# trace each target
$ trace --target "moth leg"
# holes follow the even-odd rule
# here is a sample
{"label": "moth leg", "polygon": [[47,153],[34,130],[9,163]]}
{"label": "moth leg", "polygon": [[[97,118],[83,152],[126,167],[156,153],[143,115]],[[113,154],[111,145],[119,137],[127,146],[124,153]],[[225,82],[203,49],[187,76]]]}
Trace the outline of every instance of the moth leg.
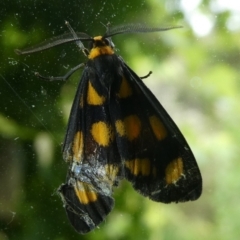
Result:
{"label": "moth leg", "polygon": [[35,75],[40,78],[46,80],[53,81],[57,80],[55,81],[65,81],[76,71],[85,65],[85,63],[82,63],[78,65],[73,68],[63,76],[56,77],[52,76],[49,77],[49,76],[46,77],[41,75],[37,72],[35,72]]}
{"label": "moth leg", "polygon": [[148,78],[152,73],[152,71],[148,71],[150,72],[146,75],[142,77],[139,78],[143,79]]}

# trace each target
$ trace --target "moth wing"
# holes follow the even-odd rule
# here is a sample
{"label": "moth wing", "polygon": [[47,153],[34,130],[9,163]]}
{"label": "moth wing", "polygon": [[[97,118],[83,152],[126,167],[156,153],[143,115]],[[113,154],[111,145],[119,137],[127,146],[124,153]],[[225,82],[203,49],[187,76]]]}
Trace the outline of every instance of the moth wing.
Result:
{"label": "moth wing", "polygon": [[63,154],[64,158],[70,165],[66,184],[64,184],[58,189],[63,200],[68,217],[75,230],[81,233],[85,233],[91,230],[101,223],[113,208],[114,204],[114,200],[112,197],[113,186],[117,185],[122,175],[121,170],[122,165],[115,138],[114,137],[114,130],[111,122],[108,105],[108,92],[102,86],[94,69],[89,66],[84,69],[83,75],[78,87],[70,115],[67,132],[63,147]]}
{"label": "moth wing", "polygon": [[111,114],[112,118],[115,123],[116,138],[121,158],[124,163],[124,173],[126,178],[132,183],[133,187],[143,195],[148,197],[153,200],[167,203],[172,202],[182,202],[196,199],[201,195],[202,185],[201,175],[197,164],[193,154],[185,139],[176,125],[163,107],[156,98],[137,75],[122,60],[122,83],[115,89],[116,99],[111,105]]}
{"label": "moth wing", "polygon": [[93,185],[87,184],[78,180],[73,181],[73,178],[71,184],[67,183],[61,185],[58,191],[63,201],[64,205],[68,218],[70,222],[77,232],[83,234],[87,233],[92,230],[97,226],[104,220],[106,216],[112,209],[114,204],[114,200],[111,196],[105,195],[98,192],[94,189]]}

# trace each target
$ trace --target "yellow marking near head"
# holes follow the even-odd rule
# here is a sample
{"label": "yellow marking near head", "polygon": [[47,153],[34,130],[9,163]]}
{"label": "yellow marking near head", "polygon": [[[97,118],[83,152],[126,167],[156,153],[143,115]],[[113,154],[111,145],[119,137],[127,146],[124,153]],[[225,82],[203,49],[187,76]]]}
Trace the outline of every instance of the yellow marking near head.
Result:
{"label": "yellow marking near head", "polygon": [[167,184],[173,184],[177,182],[179,180],[183,173],[183,162],[181,157],[175,159],[168,164],[165,170],[165,179]]}
{"label": "yellow marking near head", "polygon": [[110,46],[103,46],[99,47],[93,48],[90,50],[90,52],[88,56],[89,59],[93,59],[101,55],[110,55],[114,54],[114,52]]}
{"label": "yellow marking near head", "polygon": [[95,202],[97,199],[97,193],[92,189],[90,189],[88,185],[81,182],[77,182],[77,185],[75,186],[74,187],[75,192],[81,204],[86,204],[84,205],[91,203],[91,202]]}
{"label": "yellow marking near head", "polygon": [[101,121],[100,121],[93,124],[92,125],[91,129],[91,133],[95,141],[100,145],[105,146],[109,146],[110,143],[113,139],[113,134],[112,127],[106,123]]}
{"label": "yellow marking near head", "polygon": [[141,129],[141,122],[139,118],[138,119],[137,115],[131,115],[127,117],[124,120],[124,124],[127,137],[130,141],[134,140],[135,139],[139,136]]}
{"label": "yellow marking near head", "polygon": [[95,42],[98,41],[103,41],[102,38],[103,40],[102,36],[96,36],[93,38]]}
{"label": "yellow marking near head", "polygon": [[124,122],[121,120],[117,120],[115,123],[116,130],[117,132],[121,137],[125,135],[126,134],[125,125],[124,127]]}
{"label": "yellow marking near head", "polygon": [[160,119],[154,115],[150,117],[149,116],[149,121],[155,136],[156,136],[157,139],[160,140],[164,139],[167,135],[167,131]]}
{"label": "yellow marking near head", "polygon": [[73,158],[74,161],[81,162],[81,158],[83,150],[83,135],[81,131],[78,131],[75,135],[74,137],[72,146]]}
{"label": "yellow marking near head", "polygon": [[141,159],[135,158],[137,159],[129,160],[125,161],[125,166],[130,170],[131,174],[135,175],[136,176],[140,175],[140,174],[144,176],[148,176],[150,173],[151,167],[150,160],[146,158],[145,159]]}
{"label": "yellow marking near head", "polygon": [[132,90],[130,86],[124,76],[123,76],[119,91],[120,92],[116,95],[120,98],[126,98],[132,95]]}
{"label": "yellow marking near head", "polygon": [[104,96],[100,96],[97,92],[92,85],[90,81],[89,80],[88,86],[87,101],[88,104],[91,105],[101,105],[105,102],[106,98]]}
{"label": "yellow marking near head", "polygon": [[114,54],[114,52],[111,46],[107,45],[107,41],[106,43],[102,37],[103,36],[97,36],[93,38],[94,42],[93,43],[93,47],[90,51],[89,55],[88,56],[89,59],[93,59],[101,55],[110,55]]}

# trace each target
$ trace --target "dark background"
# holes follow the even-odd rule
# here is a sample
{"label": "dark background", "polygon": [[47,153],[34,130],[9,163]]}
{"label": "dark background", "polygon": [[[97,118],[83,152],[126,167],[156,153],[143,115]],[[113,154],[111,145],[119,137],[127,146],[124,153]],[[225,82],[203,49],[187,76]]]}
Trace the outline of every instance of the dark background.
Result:
{"label": "dark background", "polygon": [[[158,1],[122,1],[118,0],[104,1],[100,0],[78,1],[39,1],[22,0],[20,1],[1,1],[0,6],[0,240],[25,240],[52,239],[56,240],[75,239],[199,239],[237,239],[239,235],[240,221],[240,196],[239,151],[240,133],[239,122],[240,118],[239,109],[239,49],[240,9],[234,6],[234,1],[230,1],[225,6],[221,0],[211,1],[178,1],[174,0]],[[73,43],[56,47],[47,51],[19,57],[14,53],[14,49],[27,47],[68,31],[63,22],[67,19],[76,31],[85,32],[92,36],[104,34],[105,29],[103,25],[109,22],[113,25],[138,22],[145,23],[150,26],[170,26],[181,25],[185,28],[159,33],[119,35],[113,38],[117,51],[138,75],[144,76],[152,69],[153,75],[144,81],[156,95],[183,132],[195,155],[202,173],[204,183],[202,196],[198,201],[187,203],[166,205],[153,202],[141,196],[133,190],[130,184],[125,181],[116,190],[114,196],[116,201],[114,210],[96,230],[84,236],[78,235],[70,225],[64,211],[62,201],[55,191],[65,180],[68,165],[62,160],[61,147],[65,132],[70,109],[82,70],[75,73],[68,82],[49,82],[38,79],[33,74],[37,71],[44,75],[57,76],[63,75],[72,67],[87,60]]]}

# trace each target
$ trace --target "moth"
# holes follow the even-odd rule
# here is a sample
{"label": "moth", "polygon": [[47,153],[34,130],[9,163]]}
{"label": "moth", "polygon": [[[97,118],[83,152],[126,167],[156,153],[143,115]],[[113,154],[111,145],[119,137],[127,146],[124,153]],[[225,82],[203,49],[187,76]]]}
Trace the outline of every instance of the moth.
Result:
{"label": "moth", "polygon": [[[63,146],[63,158],[68,164],[68,172],[66,182],[59,187],[58,191],[63,201],[67,215],[72,225],[78,233],[84,234],[92,230],[100,224],[110,212],[115,204],[112,196],[114,187],[124,178],[131,182],[135,190],[154,201],[163,203],[182,202],[198,199],[202,191],[202,181],[201,174],[193,154],[184,137],[172,119],[150,90],[146,86],[143,81],[124,61],[121,56],[117,56],[111,37],[119,34],[155,32],[169,30],[178,27],[156,28],[150,28],[140,24],[131,24],[114,27],[108,27],[106,33],[102,36],[91,37],[85,33],[75,32],[67,21],[66,23],[71,32],[54,38],[37,46],[23,50],[15,50],[17,54],[29,54],[48,49],[61,44],[75,42],[87,58],[86,63],[81,63],[75,67],[63,77],[47,77],[37,74],[40,78],[48,80],[66,80],[77,70],[82,67],[82,74],[73,103]],[[89,48],[84,47],[84,43],[89,43]]]}

